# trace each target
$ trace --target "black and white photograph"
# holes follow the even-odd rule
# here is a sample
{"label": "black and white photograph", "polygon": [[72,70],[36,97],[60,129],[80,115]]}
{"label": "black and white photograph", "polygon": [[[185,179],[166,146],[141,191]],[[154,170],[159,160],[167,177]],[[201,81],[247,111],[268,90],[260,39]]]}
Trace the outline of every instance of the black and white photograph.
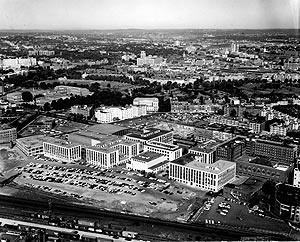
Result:
{"label": "black and white photograph", "polygon": [[300,0],[0,0],[0,242],[127,242],[244,241],[300,241]]}

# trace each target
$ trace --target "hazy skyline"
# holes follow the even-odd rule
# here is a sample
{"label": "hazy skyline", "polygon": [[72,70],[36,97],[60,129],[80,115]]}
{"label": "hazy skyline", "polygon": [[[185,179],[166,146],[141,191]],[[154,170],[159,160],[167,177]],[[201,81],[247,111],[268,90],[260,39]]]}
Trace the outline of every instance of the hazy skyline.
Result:
{"label": "hazy skyline", "polygon": [[0,0],[0,29],[120,29],[133,28],[156,29],[180,29],[184,28],[225,29],[245,28],[250,29],[285,28],[294,28],[298,29],[300,25],[300,19],[299,15],[300,7],[300,0]]}

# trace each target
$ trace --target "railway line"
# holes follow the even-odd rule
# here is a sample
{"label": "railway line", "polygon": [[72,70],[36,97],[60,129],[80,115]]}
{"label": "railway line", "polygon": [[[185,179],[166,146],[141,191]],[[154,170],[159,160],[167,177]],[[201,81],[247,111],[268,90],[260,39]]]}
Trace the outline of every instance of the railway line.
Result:
{"label": "railway line", "polygon": [[[86,206],[70,204],[53,203],[51,209],[53,213],[63,216],[89,218],[100,218],[104,217],[122,221],[122,222],[126,221],[129,223],[142,223],[151,226],[158,226],[161,228],[171,229],[177,231],[198,233],[202,236],[212,237],[222,239],[238,240],[242,237],[261,236],[272,236],[272,239],[282,240],[283,239],[288,240],[285,236],[263,233],[259,234],[255,231],[243,231],[234,229],[230,230],[230,228],[215,228],[209,227],[202,223],[193,223],[189,224],[172,221],[163,220],[155,218],[146,217],[129,214],[125,214],[112,211],[98,209]],[[5,207],[19,209],[24,211],[26,210],[40,212],[48,210],[49,206],[47,201],[41,201],[31,200],[7,196],[0,195],[0,206]],[[151,234],[145,234],[145,237],[151,237]]]}

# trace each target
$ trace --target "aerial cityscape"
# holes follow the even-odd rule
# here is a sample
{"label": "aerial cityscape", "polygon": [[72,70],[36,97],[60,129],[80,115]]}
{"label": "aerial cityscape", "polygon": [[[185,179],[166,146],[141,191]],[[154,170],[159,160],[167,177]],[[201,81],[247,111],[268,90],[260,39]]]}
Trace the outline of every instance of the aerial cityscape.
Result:
{"label": "aerial cityscape", "polygon": [[4,242],[40,242],[83,241],[87,242],[218,241],[300,241],[300,0],[294,0],[150,0],[53,0],[0,0],[0,240]]}

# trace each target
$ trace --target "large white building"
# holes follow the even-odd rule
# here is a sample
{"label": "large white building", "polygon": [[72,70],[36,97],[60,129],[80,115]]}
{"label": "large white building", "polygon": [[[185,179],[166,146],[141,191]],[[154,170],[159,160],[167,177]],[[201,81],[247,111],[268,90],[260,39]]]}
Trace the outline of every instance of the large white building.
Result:
{"label": "large white building", "polygon": [[168,163],[170,162],[166,160],[165,156],[152,152],[143,152],[138,155],[131,158],[130,157],[130,162],[125,165],[129,169],[138,170],[136,171],[155,172],[153,173],[160,171],[158,170],[163,170],[168,168]]}
{"label": "large white building", "polygon": [[137,58],[137,66],[148,65],[152,66],[157,65],[159,65],[163,63],[164,62],[163,58],[155,56],[150,55],[148,56],[147,56],[145,51],[141,51],[141,53],[140,58]]}
{"label": "large white building", "polygon": [[119,155],[119,151],[116,149],[111,149],[96,147],[95,146],[93,147],[86,148],[86,159],[87,163],[100,167],[106,168],[110,168],[114,166],[119,164],[120,159]]}
{"label": "large white building", "polygon": [[104,123],[110,123],[118,120],[122,120],[129,119],[142,116],[147,114],[146,107],[147,106],[129,106],[127,107],[102,107],[95,110],[95,117],[97,120],[97,122]]}
{"label": "large white building", "polygon": [[147,112],[151,113],[152,112],[157,112],[159,108],[159,100],[158,98],[144,97],[146,98],[138,97],[133,100],[133,105],[138,106],[146,106],[146,108]]}
{"label": "large white building", "polygon": [[227,183],[231,183],[235,180],[236,170],[236,163],[223,160],[219,160],[211,164],[207,164],[203,163],[198,160],[192,155],[189,154],[169,163],[169,178],[182,183],[205,190],[217,192],[223,188]]}
{"label": "large white building", "polygon": [[189,149],[189,153],[196,155],[196,159],[200,162],[210,164],[214,163],[216,158],[216,154],[215,149],[205,148],[200,147],[196,146]]}
{"label": "large white building", "polygon": [[154,141],[149,141],[151,142],[147,142],[144,146],[144,151],[147,152],[152,152],[157,153],[166,157],[167,160],[172,161],[182,156],[182,148],[181,148],[178,146],[173,144],[160,142]]}
{"label": "large white building", "polygon": [[289,126],[288,126],[284,124],[274,123],[270,125],[270,133],[273,134],[284,136],[286,136],[287,131],[289,130]]}
{"label": "large white building", "polygon": [[68,162],[77,161],[81,159],[81,145],[75,144],[69,142],[64,140],[51,137],[48,137],[47,141],[43,141],[43,151],[45,156],[51,158],[65,162]]}
{"label": "large white building", "polygon": [[22,138],[17,139],[16,142],[16,147],[20,150],[27,156],[32,156],[41,154],[45,153],[43,151],[43,142],[48,140],[47,139],[49,138],[43,135],[36,135],[34,136],[30,136]]}
{"label": "large white building", "polygon": [[28,57],[30,58],[10,58],[4,59],[1,61],[0,59],[0,68],[2,65],[2,68],[7,69],[7,68],[18,69],[23,66],[26,67],[35,66],[37,63],[36,58]]}
{"label": "large white building", "polygon": [[119,151],[120,155],[123,155],[130,158],[130,157],[138,155],[140,153],[139,148],[139,143],[137,142],[131,141],[124,139],[121,140],[115,144],[114,143],[111,147],[112,149],[116,149]]}

